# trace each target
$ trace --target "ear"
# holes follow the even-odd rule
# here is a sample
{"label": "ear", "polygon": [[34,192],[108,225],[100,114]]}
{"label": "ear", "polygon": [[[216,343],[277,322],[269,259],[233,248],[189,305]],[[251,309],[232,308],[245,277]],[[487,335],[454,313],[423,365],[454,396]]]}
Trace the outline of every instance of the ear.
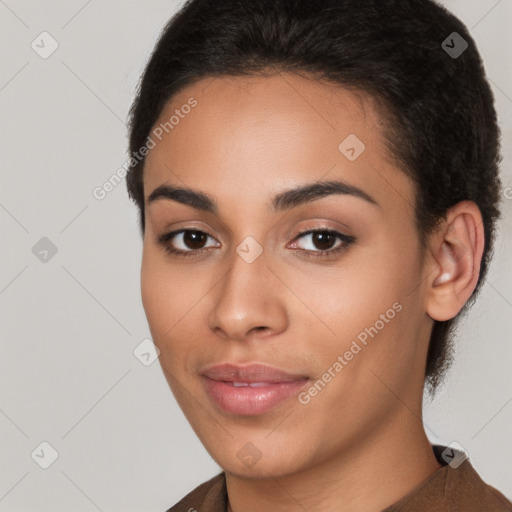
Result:
{"label": "ear", "polygon": [[440,226],[429,239],[429,265],[431,269],[427,277],[426,310],[427,314],[434,320],[443,321],[451,319],[459,312],[470,297],[477,284],[480,271],[480,267],[484,246],[484,232],[482,216],[478,206],[472,201],[463,201],[450,208]]}

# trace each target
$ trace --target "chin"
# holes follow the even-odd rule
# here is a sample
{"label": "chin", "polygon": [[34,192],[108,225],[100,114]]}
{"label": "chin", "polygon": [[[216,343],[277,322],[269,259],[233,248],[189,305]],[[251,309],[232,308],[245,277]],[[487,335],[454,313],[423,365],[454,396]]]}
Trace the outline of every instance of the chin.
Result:
{"label": "chin", "polygon": [[306,454],[303,450],[291,451],[291,445],[300,446],[302,443],[290,443],[285,440],[278,440],[277,446],[263,439],[252,442],[245,439],[241,440],[232,437],[226,445],[220,445],[212,440],[211,449],[205,444],[211,456],[225,472],[245,479],[263,479],[283,477],[303,470],[308,464]]}
{"label": "chin", "polygon": [[219,464],[225,472],[240,478],[257,480],[261,479],[280,478],[298,472],[294,468],[290,466],[290,462],[284,456],[283,461],[279,461],[274,463],[270,462],[264,462],[262,459],[250,467],[238,461],[231,461],[223,465]]}

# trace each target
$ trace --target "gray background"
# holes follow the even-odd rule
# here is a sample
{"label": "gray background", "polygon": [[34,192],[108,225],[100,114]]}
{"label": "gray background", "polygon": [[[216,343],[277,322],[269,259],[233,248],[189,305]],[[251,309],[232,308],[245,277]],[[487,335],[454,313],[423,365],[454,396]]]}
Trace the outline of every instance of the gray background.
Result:
{"label": "gray background", "polygon": [[[0,275],[1,334],[0,385],[0,511],[163,511],[219,470],[196,437],[174,400],[157,361],[146,367],[132,351],[150,335],[140,298],[141,245],[135,207],[128,199],[124,180],[101,201],[91,194],[122,166],[126,159],[126,117],[138,78],[162,27],[179,5],[171,1],[82,0],[56,1],[0,0],[0,129],[1,161],[0,220],[2,232]],[[511,463],[512,386],[510,380],[512,309],[512,193],[511,152],[512,104],[511,39],[512,0],[447,0],[443,3],[466,23],[480,48],[496,98],[504,142],[503,183],[508,189],[503,198],[503,217],[490,273],[479,300],[460,331],[456,360],[445,387],[434,401],[426,404],[425,423],[431,441],[457,442],[466,449],[474,466],[484,479],[512,498]],[[49,38],[42,44],[38,35],[47,30],[60,46],[45,60],[30,46],[34,40],[47,51],[51,47]],[[58,249],[43,262],[32,252],[35,245],[46,236]],[[39,465],[51,462],[51,450],[40,443],[46,441],[58,452],[58,459],[46,470]]]}

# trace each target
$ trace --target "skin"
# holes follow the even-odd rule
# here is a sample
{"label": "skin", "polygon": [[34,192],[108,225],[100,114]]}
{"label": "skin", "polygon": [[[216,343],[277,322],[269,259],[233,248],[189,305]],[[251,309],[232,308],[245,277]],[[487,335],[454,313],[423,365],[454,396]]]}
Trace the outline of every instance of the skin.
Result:
{"label": "skin", "polygon": [[[384,143],[382,119],[370,96],[288,73],[262,77],[221,77],[204,79],[185,88],[166,105],[157,126],[193,97],[199,102],[148,154],[144,172],[145,197],[162,184],[186,187],[212,195],[220,211],[215,215],[165,198],[147,204],[141,275],[142,300],[163,372],[181,409],[213,459],[225,470],[230,509],[235,512],[272,511],[379,511],[400,499],[439,469],[421,421],[425,362],[433,319],[450,319],[462,308],[476,284],[483,245],[483,231],[478,207],[466,201],[453,207],[429,238],[427,251],[422,251],[414,222],[415,191],[411,180],[401,171]],[[210,400],[199,374],[208,364],[263,362],[317,381],[348,350],[358,334],[376,323],[397,302],[403,307],[307,405],[292,397],[262,415],[240,416],[222,411]],[[269,207],[272,196],[290,188],[326,179],[340,179],[367,192],[379,205],[348,195],[331,195],[276,214]],[[156,238],[181,227],[207,232],[203,254],[183,257],[169,255]],[[312,236],[298,237],[310,228],[332,229],[356,239],[334,256],[315,257],[306,255],[329,247],[316,244]],[[349,161],[337,146],[350,134],[355,134],[367,147],[355,161]],[[249,264],[235,250],[250,235],[264,251]],[[249,468],[236,455],[249,442],[262,457]],[[180,234],[166,244],[189,252],[202,246],[186,244]],[[336,237],[330,247],[343,243]]]}

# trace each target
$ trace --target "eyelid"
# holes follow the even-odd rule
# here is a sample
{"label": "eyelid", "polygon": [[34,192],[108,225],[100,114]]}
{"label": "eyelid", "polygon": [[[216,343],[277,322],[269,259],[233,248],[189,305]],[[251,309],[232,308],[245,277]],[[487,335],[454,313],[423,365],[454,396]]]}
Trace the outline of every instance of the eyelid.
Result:
{"label": "eyelid", "polygon": [[[322,250],[315,250],[298,248],[297,251],[304,254],[308,257],[325,257],[334,256],[346,249],[350,244],[356,240],[355,237],[346,234],[324,225],[316,226],[308,228],[304,228],[292,239],[292,244],[296,244],[298,240],[312,234],[319,233],[330,233],[342,242],[333,248]],[[163,234],[157,237],[157,244],[163,246],[164,250],[173,256],[197,256],[202,255],[213,247],[203,247],[199,249],[192,249],[188,250],[178,249],[170,246],[169,241],[178,235],[188,232],[194,232],[203,234],[219,243],[217,239],[205,230],[199,228],[195,227],[183,227]]]}
{"label": "eyelid", "polygon": [[[319,231],[325,232],[323,231],[334,233],[343,237],[352,238],[350,234],[353,230],[348,226],[338,221],[333,221],[332,219],[322,218],[318,218],[318,219],[306,221],[305,223],[301,224],[299,228],[295,228],[290,233],[289,231],[287,237],[295,240],[297,237]],[[295,231],[295,236],[292,235]],[[333,222],[336,224],[333,226]]]}
{"label": "eyelid", "polygon": [[340,243],[331,248],[323,250],[315,250],[298,248],[297,251],[309,258],[325,258],[323,259],[332,258],[338,256],[347,249],[352,243],[356,241],[355,237],[325,226],[317,226],[298,233],[297,236],[293,239],[292,244],[298,244],[298,240],[302,239],[309,235],[317,233],[326,233],[330,234],[339,240]]}
{"label": "eyelid", "polygon": [[[156,243],[166,246],[169,242],[171,240],[177,236],[183,233],[188,232],[193,232],[202,233],[209,237],[213,239],[218,243],[219,243],[217,239],[208,232],[203,229],[200,229],[196,227],[184,227],[168,232],[164,232],[163,234],[156,237]],[[200,251],[203,249],[199,249],[195,250],[182,251],[185,252],[189,252],[191,253]]]}
{"label": "eyelid", "polygon": [[314,228],[308,229],[299,232],[293,240],[293,242],[300,239],[312,234],[319,233],[328,233],[339,238],[351,238],[345,234],[331,228],[323,227],[316,227]]}

